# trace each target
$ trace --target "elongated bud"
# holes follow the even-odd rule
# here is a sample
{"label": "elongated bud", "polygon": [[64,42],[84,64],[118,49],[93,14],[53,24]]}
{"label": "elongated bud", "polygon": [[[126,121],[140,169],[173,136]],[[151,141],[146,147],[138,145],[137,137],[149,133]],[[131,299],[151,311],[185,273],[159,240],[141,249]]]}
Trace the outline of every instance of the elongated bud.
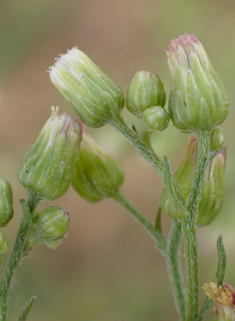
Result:
{"label": "elongated bud", "polygon": [[225,146],[226,140],[225,134],[222,128],[218,127],[214,127],[211,133],[211,147],[210,147],[212,152],[217,152],[222,151]]}
{"label": "elongated bud", "polygon": [[80,148],[79,156],[76,162],[74,169],[72,180],[72,186],[79,195],[85,199],[90,202],[98,202],[104,198],[108,198],[114,196],[118,191],[124,180],[124,175],[123,171],[121,167],[114,159],[107,155],[102,152],[98,146],[92,139],[89,134],[84,132],[83,137]]}
{"label": "elongated bud", "polygon": [[66,114],[58,115],[58,109],[52,108],[51,116],[42,129],[35,144],[30,149],[26,154],[18,170],[18,178],[21,184],[28,189],[31,189],[39,193],[40,196],[49,200],[54,200],[62,196],[67,190],[70,184],[73,168],[78,155],[78,149],[82,132],[80,124],[67,115]]}
{"label": "elongated bud", "polygon": [[69,214],[64,210],[58,206],[53,206],[46,209],[37,215],[33,223],[36,233],[35,239],[40,242],[53,242],[60,241],[67,233],[69,226]]}
{"label": "elongated bud", "polygon": [[14,213],[13,206],[13,198],[11,186],[7,180],[3,178],[0,178],[0,227],[6,226],[8,223],[12,218]]}
{"label": "elongated bud", "polygon": [[165,92],[164,87],[159,77],[153,73],[145,71],[140,71],[135,74],[127,88],[126,105],[129,111],[141,119],[143,111],[147,109],[152,106],[159,106],[164,107],[166,99],[166,95]]}
{"label": "elongated bud", "polygon": [[98,67],[86,54],[76,48],[72,48],[67,54],[62,55],[57,59],[55,64],[50,69],[50,78],[53,83],[66,99],[70,101],[82,121],[89,126],[94,127],[101,127],[110,119],[116,116],[124,106],[124,98],[121,89],[104,73]]}
{"label": "elongated bud", "polygon": [[8,242],[2,232],[0,230],[0,259],[1,257],[1,256],[5,254],[8,250]]}
{"label": "elongated bud", "polygon": [[209,299],[212,300],[215,305],[215,311],[217,318],[217,320],[222,321],[234,321],[235,319],[235,288],[228,284],[223,284],[219,286],[213,282],[208,283],[205,283],[203,287],[202,287]]}
{"label": "elongated bud", "polygon": [[153,106],[155,107],[151,107],[145,110],[142,115],[143,123],[146,129],[149,133],[152,133],[156,131],[162,131],[167,128],[169,121],[169,116],[167,112],[163,108],[158,106]]}
{"label": "elongated bud", "polygon": [[[204,226],[210,224],[215,218],[221,209],[224,195],[224,173],[226,158],[226,152],[224,151],[219,154],[210,162],[205,175],[205,179],[203,183],[201,199],[199,204],[197,222],[197,226]],[[195,138],[192,138],[190,142],[186,158],[181,164],[174,174],[175,179],[178,184],[185,199],[187,202],[189,196],[196,168],[197,152],[197,142]],[[176,219],[178,216],[177,210],[175,208],[166,188],[164,188],[161,193],[160,202],[161,206],[167,214]]]}
{"label": "elongated bud", "polygon": [[222,83],[213,68],[205,50],[202,45],[194,35],[186,34],[172,40],[167,52],[167,59],[172,80],[169,104],[169,110],[171,118],[175,126],[183,131],[187,132],[194,131],[198,129],[210,129],[215,126],[222,124],[226,117],[228,112],[228,103],[225,91]]}

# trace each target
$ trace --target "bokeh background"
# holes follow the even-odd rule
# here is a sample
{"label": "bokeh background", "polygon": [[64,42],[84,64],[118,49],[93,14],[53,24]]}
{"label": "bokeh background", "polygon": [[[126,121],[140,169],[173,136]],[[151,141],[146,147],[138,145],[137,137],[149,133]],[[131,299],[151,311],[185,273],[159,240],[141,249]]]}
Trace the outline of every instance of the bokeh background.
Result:
{"label": "bokeh background", "polygon": [[[200,283],[214,279],[217,264],[216,241],[219,234],[223,235],[228,257],[228,265],[225,281],[235,285],[235,214],[235,184],[234,179],[235,171],[234,114],[235,92],[235,2],[231,0],[199,0],[195,1],[181,0],[42,0],[38,1],[24,0],[1,0],[0,5],[0,174],[11,182],[14,193],[15,218],[4,231],[12,247],[20,219],[19,199],[26,197],[26,193],[17,180],[17,168],[25,153],[34,142],[41,127],[50,115],[50,105],[59,105],[61,112],[73,113],[72,109],[51,83],[47,71],[56,56],[75,46],[84,51],[124,90],[136,71],[145,69],[156,73],[163,79],[167,93],[171,85],[164,51],[172,38],[185,33],[194,33],[204,45],[216,70],[223,81],[230,101],[230,114],[224,125],[227,137],[228,152],[226,178],[226,190],[223,210],[213,224],[198,230],[198,247],[199,253]],[[20,265],[13,283],[10,299],[9,320],[16,320],[20,309],[29,297],[36,294],[38,298],[28,320],[41,321],[61,321],[68,320],[91,321],[136,321],[177,320],[164,260],[156,250],[152,240],[113,200],[106,200],[93,205],[86,202],[69,189],[65,196],[53,203],[63,206],[71,215],[71,226],[68,236],[55,252],[42,245],[37,247]],[[90,131],[102,148],[121,163],[126,173],[126,177],[122,191],[153,223],[155,216],[162,182],[154,171],[118,133],[108,126]],[[153,137],[154,145],[160,155],[167,153],[172,163],[172,168],[176,168],[185,153],[190,135],[181,134],[171,124],[167,130]],[[124,115],[129,123],[138,125],[136,119],[125,111]],[[169,231],[170,221],[164,214],[163,221],[165,234]],[[42,209],[50,204],[45,202],[41,205]],[[201,302],[206,298],[201,290]],[[208,312],[207,321],[212,316]]]}

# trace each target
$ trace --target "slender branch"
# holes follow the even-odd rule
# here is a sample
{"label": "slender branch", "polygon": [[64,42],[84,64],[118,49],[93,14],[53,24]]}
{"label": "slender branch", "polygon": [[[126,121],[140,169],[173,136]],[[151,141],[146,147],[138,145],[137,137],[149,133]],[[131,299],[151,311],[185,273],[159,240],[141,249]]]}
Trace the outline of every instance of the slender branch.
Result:
{"label": "slender branch", "polygon": [[7,306],[7,302],[9,291],[10,286],[17,267],[21,260],[23,256],[23,250],[25,242],[26,241],[28,232],[32,223],[33,212],[39,201],[39,197],[38,199],[33,192],[29,192],[29,198],[27,203],[25,200],[19,200],[22,208],[23,217],[21,221],[20,226],[12,252],[7,265],[4,270],[2,279],[0,283],[0,321],[5,321],[6,319]]}
{"label": "slender branch", "polygon": [[31,297],[25,304],[25,305],[22,309],[20,315],[18,319],[18,321],[26,321],[27,318],[33,305],[33,304],[35,301],[37,297],[35,296]]}
{"label": "slender branch", "polygon": [[173,294],[175,301],[176,308],[180,315],[182,321],[184,321],[186,316],[186,297],[184,280],[182,270],[180,259],[180,246],[182,234],[181,231],[181,225],[179,221],[173,220],[171,229],[167,245],[167,261],[172,287]]}
{"label": "slender branch", "polygon": [[118,113],[114,119],[110,120],[110,125],[111,125],[117,130],[122,133],[131,144],[134,145],[137,150],[141,156],[147,160],[155,169],[159,174],[162,178],[163,176],[164,170],[164,166],[162,162],[159,157],[155,154],[153,150],[138,137],[134,131],[129,128],[122,118]]}
{"label": "slender branch", "polygon": [[112,197],[118,203],[131,214],[134,218],[148,233],[154,240],[157,245],[158,249],[164,253],[166,250],[166,242],[162,234],[158,232],[155,228],[138,210],[120,193],[119,193]]}

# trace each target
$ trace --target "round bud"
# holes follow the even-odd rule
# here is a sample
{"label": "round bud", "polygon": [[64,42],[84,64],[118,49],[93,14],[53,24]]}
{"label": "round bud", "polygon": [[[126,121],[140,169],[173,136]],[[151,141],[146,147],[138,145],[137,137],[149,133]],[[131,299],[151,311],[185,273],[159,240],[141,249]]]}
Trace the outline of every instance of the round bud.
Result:
{"label": "round bud", "polygon": [[224,147],[226,142],[226,139],[224,131],[220,127],[216,127],[212,129],[211,136],[211,151],[215,152],[219,152],[219,151],[223,150]]}
{"label": "round bud", "polygon": [[35,218],[33,224],[35,228],[35,239],[39,242],[53,242],[61,240],[67,233],[69,226],[69,214],[61,208],[57,206],[52,206],[39,213]]}
{"label": "round bud", "polygon": [[142,117],[143,123],[146,129],[149,133],[152,133],[156,131],[162,131],[167,128],[169,121],[169,116],[167,112],[162,107],[156,106],[154,106],[147,109],[143,112]]}
{"label": "round bud", "polygon": [[166,99],[166,95],[165,92],[164,87],[159,77],[153,73],[145,71],[140,71],[135,74],[127,88],[126,101],[126,105],[129,111],[133,114],[140,118],[142,117],[142,113],[147,109],[152,106],[159,106],[164,107]]}
{"label": "round bud", "polygon": [[7,180],[3,178],[0,178],[0,223],[0,227],[6,226],[8,223],[12,218],[14,213],[13,206],[13,198],[11,186]]}

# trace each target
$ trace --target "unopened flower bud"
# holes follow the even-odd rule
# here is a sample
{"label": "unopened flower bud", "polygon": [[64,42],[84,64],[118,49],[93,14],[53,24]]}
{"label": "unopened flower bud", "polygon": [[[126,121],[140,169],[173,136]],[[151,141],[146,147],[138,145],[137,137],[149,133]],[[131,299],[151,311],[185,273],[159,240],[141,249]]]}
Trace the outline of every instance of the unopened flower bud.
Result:
{"label": "unopened flower bud", "polygon": [[219,127],[214,127],[211,133],[211,146],[210,148],[212,152],[218,152],[222,150],[223,150],[224,147],[226,142],[226,139],[224,131]]}
{"label": "unopened flower bud", "polygon": [[0,230],[0,257],[7,252],[8,248],[8,242],[2,232]]}
{"label": "unopened flower bud", "polygon": [[72,180],[72,186],[79,195],[85,199],[90,202],[98,202],[104,198],[108,198],[114,196],[118,191],[124,180],[124,175],[123,171],[121,167],[114,159],[107,155],[102,152],[98,146],[84,130],[83,138],[81,144],[78,158],[75,165]]}
{"label": "unopened flower bud", "polygon": [[61,208],[58,206],[52,206],[37,214],[33,223],[35,231],[35,239],[39,242],[53,242],[60,241],[67,233],[69,226],[69,214]]}
{"label": "unopened flower bud", "polygon": [[169,120],[169,116],[167,112],[161,107],[157,106],[153,106],[145,110],[142,115],[142,118],[145,129],[150,133],[152,133],[156,131],[163,131],[168,126]]}
{"label": "unopened flower bud", "polygon": [[61,115],[57,115],[58,109],[52,109],[51,116],[42,129],[35,144],[30,149],[26,154],[18,170],[18,178],[21,184],[28,189],[31,189],[39,193],[40,196],[49,200],[54,200],[62,196],[67,190],[70,184],[73,168],[78,155],[78,149],[82,133],[80,124],[67,115],[65,114]]}
{"label": "unopened flower bud", "polygon": [[142,113],[147,109],[152,106],[159,106],[164,107],[166,99],[166,95],[165,92],[164,87],[159,77],[153,73],[145,71],[140,71],[135,74],[127,88],[126,105],[129,111],[133,114],[140,118],[142,117]]}
{"label": "unopened flower bud", "polygon": [[228,102],[223,85],[213,68],[205,50],[202,45],[194,35],[186,34],[172,40],[167,52],[167,58],[172,82],[169,103],[169,110],[171,118],[175,126],[183,131],[187,132],[194,131],[198,129],[203,129],[207,130],[217,125],[222,124],[226,117],[228,112]]}
{"label": "unopened flower bud", "polygon": [[0,227],[6,226],[8,223],[12,218],[14,213],[13,206],[13,198],[11,186],[7,180],[3,178],[0,178]]}
{"label": "unopened flower bud", "polygon": [[86,54],[76,48],[74,48],[57,58],[56,63],[50,69],[50,77],[52,82],[68,101],[69,100],[82,121],[89,126],[94,127],[100,127],[105,124],[109,120],[116,116],[124,106],[124,98],[121,89],[104,73],[98,67]]}
{"label": "unopened flower bud", "polygon": [[[199,203],[198,211],[197,224],[199,226],[204,226],[210,224],[215,218],[221,209],[224,195],[224,173],[226,158],[226,152],[224,151],[211,160],[206,171],[202,189],[201,199]],[[196,139],[192,138],[190,142],[186,158],[181,164],[174,174],[175,181],[177,182],[187,203],[196,169],[197,151],[198,146]],[[166,188],[162,190],[160,201],[161,206],[167,214],[174,218],[178,218],[178,213]]]}
{"label": "unopened flower bud", "polygon": [[213,282],[208,283],[205,283],[203,287],[202,287],[209,299],[212,300],[215,305],[215,312],[217,316],[217,320],[222,321],[234,321],[235,319],[235,288],[228,284],[223,284],[218,286],[218,285]]}

